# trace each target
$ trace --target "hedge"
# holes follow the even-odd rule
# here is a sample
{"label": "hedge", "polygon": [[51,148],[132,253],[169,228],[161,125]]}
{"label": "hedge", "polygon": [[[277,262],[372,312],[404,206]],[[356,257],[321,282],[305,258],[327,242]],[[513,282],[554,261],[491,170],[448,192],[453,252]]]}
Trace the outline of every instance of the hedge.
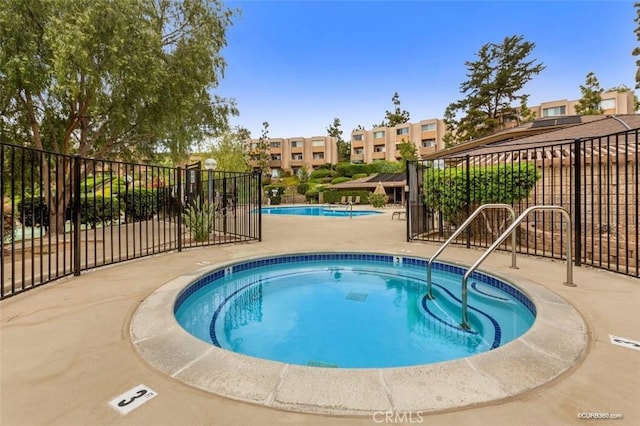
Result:
{"label": "hedge", "polygon": [[500,203],[513,204],[527,198],[539,177],[537,167],[532,163],[519,163],[482,168],[473,166],[469,171],[469,193],[470,205],[467,207],[467,173],[465,168],[453,168],[441,170],[431,169],[424,177],[425,204],[432,209],[440,211],[445,220],[454,224],[460,224],[465,219],[468,207],[472,211],[483,203]]}
{"label": "hedge", "polygon": [[129,190],[125,193],[120,193],[118,197],[125,203],[125,214],[127,221],[132,222],[142,221],[151,219],[156,214],[159,212],[160,197],[158,197],[157,190],[153,189],[136,188],[135,190]]}
{"label": "hedge", "polygon": [[309,179],[318,179],[322,178],[331,177],[331,170],[327,169],[319,169],[312,171],[309,177],[311,178]]}
{"label": "hedge", "polygon": [[367,190],[334,190],[323,191],[323,201],[326,203],[337,203],[341,202],[342,197],[352,196],[353,199],[357,196],[361,196],[360,203],[363,204],[368,204],[368,197],[371,192]]}

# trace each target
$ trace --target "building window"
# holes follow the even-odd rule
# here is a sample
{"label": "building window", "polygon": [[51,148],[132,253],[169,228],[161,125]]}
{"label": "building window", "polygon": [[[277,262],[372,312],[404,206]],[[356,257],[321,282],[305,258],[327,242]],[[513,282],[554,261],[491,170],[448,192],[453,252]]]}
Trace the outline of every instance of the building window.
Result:
{"label": "building window", "polygon": [[250,148],[253,150],[257,149],[258,147],[258,142],[253,142],[250,144]]}
{"label": "building window", "polygon": [[299,148],[303,147],[303,141],[291,141],[291,147],[294,148]]}
{"label": "building window", "polygon": [[352,137],[354,141],[361,141],[363,140],[363,136],[365,135],[362,134],[355,134],[357,135],[353,135],[353,137]]}
{"label": "building window", "polygon": [[401,128],[396,130],[396,134],[399,135],[404,135],[409,134],[409,128],[407,127],[403,128]]}
{"label": "building window", "polygon": [[251,155],[250,157],[251,161],[259,161],[260,157],[259,155]]}
{"label": "building window", "polygon": [[566,107],[564,106],[557,106],[559,107],[544,108],[543,111],[543,117],[548,117],[561,116],[566,115]]}
{"label": "building window", "polygon": [[434,123],[429,123],[421,126],[421,131],[424,132],[428,131],[432,131],[436,130],[436,124]]}
{"label": "building window", "polygon": [[384,138],[385,134],[385,132],[383,131],[377,131],[373,133],[373,137],[376,139],[380,138]]}
{"label": "building window", "polygon": [[275,178],[279,178],[281,174],[281,169],[277,168],[272,168],[271,171],[271,176]]}
{"label": "building window", "polygon": [[281,142],[279,141],[274,141],[270,142],[270,147],[273,148],[280,148],[281,146]]}
{"label": "building window", "polygon": [[271,156],[271,160],[276,161],[281,160],[281,155],[279,154],[272,154]]}
{"label": "building window", "polygon": [[303,158],[303,154],[301,153],[294,153],[291,155],[291,159],[294,160],[302,160]]}
{"label": "building window", "polygon": [[386,147],[383,145],[379,146],[375,146],[374,148],[374,152],[380,152],[384,153],[386,151]]}
{"label": "building window", "polygon": [[364,148],[355,148],[354,151],[355,154],[363,154],[364,152]]}
{"label": "building window", "polygon": [[316,160],[323,160],[324,158],[324,153],[314,153],[313,155],[313,159]]}
{"label": "building window", "polygon": [[602,110],[606,110],[615,109],[616,107],[616,100],[615,98],[612,98],[608,99],[603,99],[600,104],[600,109]]}
{"label": "building window", "polygon": [[325,143],[324,140],[313,140],[312,142],[312,146],[315,147],[324,147]]}
{"label": "building window", "polygon": [[302,168],[298,167],[292,167],[292,174],[296,176],[300,177],[302,173]]}
{"label": "building window", "polygon": [[436,145],[436,140],[433,138],[429,139],[424,139],[421,141],[422,145],[422,147],[426,148],[431,147],[435,147]]}

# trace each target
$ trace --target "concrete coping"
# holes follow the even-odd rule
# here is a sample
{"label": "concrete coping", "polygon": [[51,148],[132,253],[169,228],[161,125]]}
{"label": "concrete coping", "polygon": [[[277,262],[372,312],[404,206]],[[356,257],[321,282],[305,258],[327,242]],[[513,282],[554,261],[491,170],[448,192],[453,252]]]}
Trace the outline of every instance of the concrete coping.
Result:
{"label": "concrete coping", "polygon": [[195,270],[192,274],[179,276],[159,288],[141,303],[131,320],[130,329],[132,341],[138,352],[153,367],[190,386],[236,400],[297,412],[337,415],[373,415],[380,412],[432,412],[457,409],[479,404],[491,403],[528,392],[547,384],[565,373],[586,354],[589,330],[578,311],[564,299],[537,282],[520,278],[516,281],[508,276],[484,272],[509,283],[526,294],[536,306],[537,316],[531,328],[519,338],[489,352],[445,362],[410,367],[351,369],[300,366],[247,356],[222,349],[202,341],[186,332],[176,321],[173,309],[180,292],[196,279],[212,271],[253,258],[236,260]]}

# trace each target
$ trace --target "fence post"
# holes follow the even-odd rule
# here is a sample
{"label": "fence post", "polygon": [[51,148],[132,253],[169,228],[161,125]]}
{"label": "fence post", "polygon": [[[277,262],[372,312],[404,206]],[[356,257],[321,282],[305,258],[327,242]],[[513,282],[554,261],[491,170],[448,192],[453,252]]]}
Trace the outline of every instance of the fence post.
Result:
{"label": "fence post", "polygon": [[[79,276],[81,268],[81,234],[80,230],[81,204],[81,187],[80,183],[81,177],[81,158],[79,154],[75,154],[73,157],[73,166],[72,191],[73,197],[73,216],[72,220],[73,228],[73,267],[75,276]],[[65,171],[57,171],[63,173]]]}
{"label": "fence post", "polygon": [[182,252],[182,217],[183,205],[182,182],[182,170],[180,166],[175,168],[177,176],[176,178],[177,186],[177,197],[179,208],[177,220],[177,225],[176,232],[178,252]]}
{"label": "fence post", "polygon": [[[467,219],[471,214],[471,196],[470,192],[471,188],[470,179],[470,157],[468,153],[465,157],[466,171],[466,181],[465,185],[466,201],[466,211]],[[466,248],[469,249],[471,248],[470,240],[471,236],[471,227],[467,227],[465,234],[466,238]]]}
{"label": "fence post", "polygon": [[[573,219],[574,227],[574,232],[575,246],[574,252],[575,266],[581,266],[581,239],[582,235],[581,230],[581,218],[582,214],[581,209],[581,183],[580,179],[581,175],[581,139],[574,139],[574,221]],[[571,240],[566,243],[571,245]],[[567,263],[571,261],[571,259],[567,259]]]}
{"label": "fence post", "polygon": [[[411,188],[409,187],[410,183],[410,167],[415,167],[417,173],[417,161],[414,163],[413,161],[405,160],[405,188],[403,188],[404,194],[406,198],[405,201],[405,205],[406,213],[405,211],[406,223],[406,241],[410,242],[412,237],[411,233],[410,222],[411,218],[410,211],[411,208],[409,200],[410,198]],[[409,191],[406,190],[408,187]]]}
{"label": "fence post", "polygon": [[258,205],[258,241],[261,242],[262,240],[262,183],[261,179],[262,175],[261,169],[253,172],[254,175],[257,182],[257,187],[256,189],[258,193],[257,203]]}

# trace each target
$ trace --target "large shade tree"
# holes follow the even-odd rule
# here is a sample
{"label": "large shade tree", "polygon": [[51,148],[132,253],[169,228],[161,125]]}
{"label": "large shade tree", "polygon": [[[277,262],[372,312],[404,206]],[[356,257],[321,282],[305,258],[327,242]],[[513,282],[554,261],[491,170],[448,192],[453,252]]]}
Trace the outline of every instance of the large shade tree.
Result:
{"label": "large shade tree", "polygon": [[[229,115],[238,113],[233,102],[211,94],[224,74],[225,62],[220,53],[226,42],[225,34],[235,12],[227,8],[219,0],[11,0],[0,3],[0,135],[5,141],[63,154],[77,154],[99,158],[137,159],[148,158],[158,150],[170,152],[174,158],[185,157],[191,144],[226,128]],[[63,230],[63,212],[70,199],[66,196],[48,200],[52,217],[50,222],[54,232]],[[71,194],[61,190],[68,182],[64,178],[68,171],[59,170],[57,182],[47,182],[49,173],[43,169],[44,185],[51,185],[58,193]],[[51,166],[44,161],[44,168]]]}
{"label": "large shade tree", "polygon": [[536,44],[524,40],[523,36],[508,36],[500,44],[490,43],[484,44],[477,53],[477,60],[465,62],[468,80],[460,84],[460,91],[465,97],[447,106],[444,117],[446,127],[445,142],[448,146],[461,143],[491,134],[498,130],[504,119],[519,119],[519,108],[526,105],[527,95],[520,92],[526,84],[546,67],[530,57]]}

